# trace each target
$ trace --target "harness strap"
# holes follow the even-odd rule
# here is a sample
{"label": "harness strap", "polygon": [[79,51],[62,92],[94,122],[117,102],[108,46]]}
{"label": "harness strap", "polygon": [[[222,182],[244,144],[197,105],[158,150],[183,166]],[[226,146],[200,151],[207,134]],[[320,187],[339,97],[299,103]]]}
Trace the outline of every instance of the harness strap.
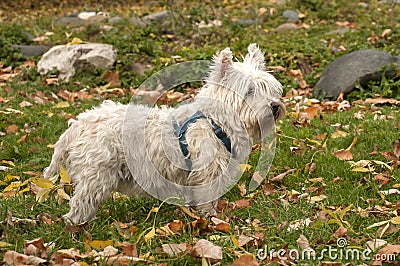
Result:
{"label": "harness strap", "polygon": [[[185,158],[185,162],[189,169],[192,169],[192,160],[187,156],[189,155],[188,146],[186,142],[186,132],[190,124],[195,123],[198,119],[207,117],[200,111],[198,111],[194,114],[181,125],[183,126],[179,126],[175,120],[173,123],[175,136],[179,139],[180,148]],[[211,124],[213,128],[215,134],[222,142],[228,151],[231,153],[231,141],[227,135],[218,124],[211,120]]]}

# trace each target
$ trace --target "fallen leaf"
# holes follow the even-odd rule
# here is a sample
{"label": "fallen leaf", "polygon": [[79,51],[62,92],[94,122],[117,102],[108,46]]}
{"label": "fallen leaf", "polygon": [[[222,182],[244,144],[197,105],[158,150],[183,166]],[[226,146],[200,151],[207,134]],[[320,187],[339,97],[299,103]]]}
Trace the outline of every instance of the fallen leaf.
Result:
{"label": "fallen leaf", "polygon": [[[377,260],[374,260],[374,262],[382,263],[383,262],[395,262],[393,263],[399,262],[395,259],[399,257],[400,251],[400,245],[396,245],[388,244],[388,245],[379,250],[375,256],[373,257]],[[380,265],[382,264],[377,264]]]}
{"label": "fallen leaf", "polygon": [[306,108],[303,112],[307,113],[309,119],[311,120],[316,116],[318,115],[318,108],[313,106],[309,106],[311,107]]}
{"label": "fallen leaf", "polygon": [[171,256],[176,256],[184,252],[186,252],[190,250],[190,245],[183,243],[179,243],[181,244],[163,244],[162,247],[163,252],[164,252]]}
{"label": "fallen leaf", "polygon": [[198,258],[203,258],[209,259],[213,264],[222,260],[222,249],[221,247],[216,245],[211,242],[204,239],[200,239],[195,245],[192,252],[191,251],[191,256]]}
{"label": "fallen leaf", "polygon": [[44,242],[42,238],[38,238],[31,241],[25,241],[24,250],[24,254],[27,255],[31,255],[43,258],[43,259],[47,258],[47,250],[44,244]]}
{"label": "fallen leaf", "polygon": [[346,227],[341,226],[334,232],[333,237],[336,238],[342,237],[346,235],[347,235],[348,231],[348,229],[344,228]]}
{"label": "fallen leaf", "polygon": [[116,247],[110,246],[106,246],[108,247],[105,247],[103,251],[99,252],[98,253],[99,256],[108,257],[114,256],[118,254],[118,249],[114,248]]}
{"label": "fallen leaf", "polygon": [[310,218],[305,218],[307,219],[299,220],[289,225],[287,229],[288,232],[292,232],[290,231],[301,229],[310,225],[312,221],[311,220]]}
{"label": "fallen leaf", "polygon": [[47,262],[47,260],[37,257],[31,255],[27,255],[21,254],[15,251],[9,250],[4,254],[3,263],[4,261],[6,265],[38,265],[43,264]]}
{"label": "fallen leaf", "polygon": [[6,130],[6,133],[9,134],[15,133],[18,129],[18,126],[14,124],[13,124],[9,126],[8,126]]}
{"label": "fallen leaf", "polygon": [[114,241],[110,240],[104,240],[106,241],[98,240],[92,240],[94,241],[85,242],[85,249],[87,250],[91,250],[93,248],[97,250],[102,250],[108,246],[112,246],[114,243]]}
{"label": "fallen leaf", "polygon": [[367,247],[371,250],[373,251],[387,244],[387,241],[382,239],[372,239],[374,240],[370,240],[366,242]]}
{"label": "fallen leaf", "polygon": [[294,171],[294,169],[290,169],[276,176],[271,178],[269,181],[272,182],[281,182],[286,175]]}
{"label": "fallen leaf", "polygon": [[338,129],[337,129],[332,133],[331,138],[333,139],[345,137],[350,133],[348,133],[344,131],[342,131]]}
{"label": "fallen leaf", "polygon": [[70,106],[69,102],[63,101],[61,101],[59,102],[52,107],[58,109],[66,108]]}
{"label": "fallen leaf", "polygon": [[138,257],[138,253],[137,251],[136,244],[134,243],[123,242],[121,245],[121,247],[123,254],[124,255],[132,257]]}
{"label": "fallen leaf", "polygon": [[257,260],[256,260],[252,254],[243,254],[231,264],[228,266],[258,266],[259,264]]}
{"label": "fallen leaf", "polygon": [[236,200],[235,202],[237,210],[238,209],[244,208],[248,208],[250,205],[250,203],[248,199],[243,199],[239,200]]}
{"label": "fallen leaf", "polygon": [[31,103],[27,101],[21,101],[23,102],[19,103],[19,106],[23,108],[24,107],[28,107],[32,106],[32,103]]}
{"label": "fallen leaf", "polygon": [[352,154],[349,150],[345,149],[340,149],[342,150],[338,150],[332,153],[334,156],[340,160],[351,160],[353,159],[353,155]]}
{"label": "fallen leaf", "polygon": [[400,225],[400,216],[395,216],[397,217],[394,217],[390,220],[392,224],[399,225]]}

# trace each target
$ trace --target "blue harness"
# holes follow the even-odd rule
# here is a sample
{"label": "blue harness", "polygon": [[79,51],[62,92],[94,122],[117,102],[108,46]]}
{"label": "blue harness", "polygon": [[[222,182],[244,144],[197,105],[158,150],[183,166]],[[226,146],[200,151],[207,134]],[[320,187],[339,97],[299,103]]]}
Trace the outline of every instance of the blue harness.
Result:
{"label": "blue harness", "polygon": [[[192,168],[192,161],[188,157],[189,153],[188,148],[186,141],[186,132],[190,124],[195,123],[198,119],[207,117],[200,111],[198,111],[188,119],[180,127],[175,121],[173,122],[175,135],[179,140],[180,147],[183,154],[185,158],[185,162],[189,170]],[[229,138],[219,125],[218,125],[211,119],[211,124],[213,128],[215,134],[222,142],[228,151],[231,153],[231,142]]]}

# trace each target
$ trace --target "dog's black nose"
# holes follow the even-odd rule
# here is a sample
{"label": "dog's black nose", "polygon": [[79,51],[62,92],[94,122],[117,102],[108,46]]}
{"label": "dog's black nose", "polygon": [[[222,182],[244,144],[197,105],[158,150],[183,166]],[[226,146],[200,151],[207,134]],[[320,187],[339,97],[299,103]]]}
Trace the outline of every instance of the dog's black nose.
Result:
{"label": "dog's black nose", "polygon": [[271,107],[274,118],[276,119],[280,116],[279,115],[280,104],[276,102],[271,102]]}

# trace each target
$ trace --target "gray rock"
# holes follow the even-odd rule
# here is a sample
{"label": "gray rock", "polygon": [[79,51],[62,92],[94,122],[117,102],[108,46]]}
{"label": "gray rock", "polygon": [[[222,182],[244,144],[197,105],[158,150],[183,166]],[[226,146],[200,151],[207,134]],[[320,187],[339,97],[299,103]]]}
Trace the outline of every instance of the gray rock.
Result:
{"label": "gray rock", "polygon": [[357,82],[363,85],[372,80],[380,80],[384,73],[387,77],[391,77],[395,75],[396,71],[400,66],[400,57],[391,55],[384,51],[368,49],[366,50],[359,50],[340,57],[326,67],[323,72],[320,79],[315,86],[314,93],[316,96],[320,96],[337,98],[342,91],[345,95],[353,90]]}
{"label": "gray rock", "polygon": [[132,16],[129,20],[129,22],[136,26],[141,27],[143,28],[147,26],[147,22],[146,24],[143,20],[136,16]]}
{"label": "gray rock", "polygon": [[294,21],[298,22],[299,20],[299,16],[297,12],[292,10],[285,10],[283,13],[283,17],[287,18],[288,21]]}
{"label": "gray rock", "polygon": [[249,19],[239,19],[234,21],[233,20],[233,24],[241,25],[245,25],[246,26],[255,24],[255,20]]}
{"label": "gray rock", "polygon": [[77,70],[81,69],[88,66],[98,68],[105,68],[113,65],[116,59],[116,51],[114,50],[112,45],[106,44],[91,43],[89,44],[67,45],[61,45],[53,47],[43,55],[37,66],[39,74],[46,74],[54,69],[59,70],[59,78],[66,81],[75,74]]}
{"label": "gray rock", "polygon": [[111,24],[117,24],[122,21],[122,18],[119,16],[115,16],[113,17],[112,17],[107,21]]}
{"label": "gray rock", "polygon": [[167,18],[169,17],[169,12],[168,10],[164,10],[159,12],[158,12],[147,15],[142,18],[142,20],[146,23],[157,22],[159,23],[163,21]]}
{"label": "gray rock", "polygon": [[285,23],[283,24],[282,24],[275,29],[275,31],[280,32],[282,32],[292,30],[297,30],[298,26],[296,24],[292,23]]}
{"label": "gray rock", "polygon": [[50,49],[50,46],[42,45],[12,45],[11,48],[17,50],[25,57],[29,57],[40,56]]}
{"label": "gray rock", "polygon": [[86,24],[86,21],[76,16],[64,16],[59,19],[58,22],[64,24],[64,25],[73,26],[80,26]]}

